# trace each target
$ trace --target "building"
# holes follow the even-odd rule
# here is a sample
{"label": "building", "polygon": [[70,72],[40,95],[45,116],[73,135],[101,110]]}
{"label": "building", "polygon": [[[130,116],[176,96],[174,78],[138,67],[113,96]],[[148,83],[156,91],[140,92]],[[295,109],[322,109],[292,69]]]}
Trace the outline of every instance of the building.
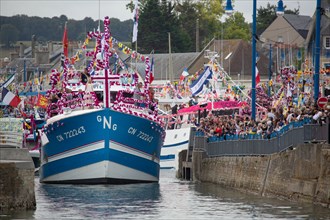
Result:
{"label": "building", "polygon": [[310,28],[312,19],[308,16],[289,14],[285,14],[282,16],[278,16],[260,36],[260,38],[263,43],[263,47],[268,51],[270,46],[273,52],[272,54],[272,58],[275,62],[275,69],[277,73],[284,66],[289,66],[293,65],[299,68],[302,62],[304,52],[303,52],[306,45],[306,41]]}
{"label": "building", "polygon": [[[321,3],[321,15],[320,36],[320,68],[324,68],[328,70],[329,73],[330,71],[330,0],[322,0]],[[313,56],[313,50],[315,42],[314,40],[315,38],[315,33],[316,27],[315,29],[316,21],[316,13],[314,13],[309,30],[306,40],[306,49],[308,52],[309,56]]]}

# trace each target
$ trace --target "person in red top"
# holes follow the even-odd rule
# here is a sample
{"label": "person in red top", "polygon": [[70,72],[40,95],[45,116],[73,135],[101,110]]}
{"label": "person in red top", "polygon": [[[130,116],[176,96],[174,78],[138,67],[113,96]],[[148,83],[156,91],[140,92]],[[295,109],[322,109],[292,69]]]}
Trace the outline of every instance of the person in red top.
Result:
{"label": "person in red top", "polygon": [[215,134],[219,137],[222,136],[222,128],[219,126],[217,126],[215,130]]}

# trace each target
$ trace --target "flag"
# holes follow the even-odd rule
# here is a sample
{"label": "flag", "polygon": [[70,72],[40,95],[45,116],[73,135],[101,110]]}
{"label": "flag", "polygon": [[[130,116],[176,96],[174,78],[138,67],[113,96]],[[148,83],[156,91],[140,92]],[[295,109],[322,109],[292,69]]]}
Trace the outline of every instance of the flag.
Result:
{"label": "flag", "polygon": [[185,67],[182,73],[182,77],[183,76],[185,77],[189,75],[188,69],[186,68]]}
{"label": "flag", "polygon": [[290,87],[290,83],[288,83],[287,86],[287,93],[286,97],[292,97],[292,92]]}
{"label": "flag", "polygon": [[63,52],[65,57],[68,57],[68,42],[67,27],[67,23],[65,23],[64,32],[62,41],[63,45]]}
{"label": "flag", "polygon": [[260,74],[258,69],[256,65],[256,70],[255,71],[256,75],[255,76],[256,84],[257,86],[260,81]]}
{"label": "flag", "polygon": [[185,78],[185,77],[189,75],[187,67],[186,69],[185,67],[180,77],[180,83],[183,84],[183,82]]}
{"label": "flag", "polygon": [[48,99],[44,96],[40,94],[38,94],[38,98],[36,106],[38,106],[42,108],[46,109],[48,104]]}
{"label": "flag", "polygon": [[134,5],[135,3],[135,7],[133,13],[133,23],[134,21],[133,28],[133,32],[132,43],[133,43],[137,41],[138,27],[139,11],[138,4],[138,0],[135,0]]}
{"label": "flag", "polygon": [[212,76],[212,70],[208,67],[206,67],[204,71],[199,77],[191,86],[190,84],[190,88],[192,95],[196,95],[200,93],[202,91],[203,87],[203,86],[207,81],[208,78],[209,80]]}
{"label": "flag", "polygon": [[101,38],[101,57],[103,61],[105,59],[104,54],[105,56],[104,50],[105,52],[105,46],[106,48],[105,44],[106,46],[105,34],[103,34]]}
{"label": "flag", "polygon": [[6,87],[10,85],[14,80],[15,78],[15,74],[13,74],[8,80],[7,78],[7,82],[6,80],[3,84],[0,84],[0,89],[2,87]]}
{"label": "flag", "polygon": [[154,72],[153,74],[154,70],[154,58],[152,57],[151,65],[150,72],[150,77],[149,75],[150,79],[149,77],[150,83],[151,84],[153,82],[154,78]]}
{"label": "flag", "polygon": [[10,91],[6,88],[4,87],[2,90],[2,101],[5,105],[9,105],[13,107],[17,107],[18,105],[21,101],[21,99],[16,95]]}

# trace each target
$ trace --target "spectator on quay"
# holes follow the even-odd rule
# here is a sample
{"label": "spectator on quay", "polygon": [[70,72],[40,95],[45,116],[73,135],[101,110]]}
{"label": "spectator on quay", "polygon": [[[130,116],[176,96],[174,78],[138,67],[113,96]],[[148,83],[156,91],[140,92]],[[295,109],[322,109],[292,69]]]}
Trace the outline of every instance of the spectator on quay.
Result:
{"label": "spectator on quay", "polygon": [[267,138],[270,139],[270,135],[272,134],[274,130],[274,126],[272,121],[270,120],[268,120],[267,123],[267,128],[266,135],[267,133]]}

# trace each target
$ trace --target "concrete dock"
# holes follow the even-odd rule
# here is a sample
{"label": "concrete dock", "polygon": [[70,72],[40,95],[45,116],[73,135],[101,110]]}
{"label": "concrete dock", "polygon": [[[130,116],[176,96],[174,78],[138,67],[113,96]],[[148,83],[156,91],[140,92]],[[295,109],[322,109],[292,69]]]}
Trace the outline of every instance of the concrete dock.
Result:
{"label": "concrete dock", "polygon": [[36,202],[34,184],[35,173],[34,175],[35,168],[33,161],[29,153],[28,149],[22,148],[22,138],[23,136],[22,123],[21,119],[15,118],[0,118],[0,214],[4,214],[11,211],[24,210],[36,210]]}

